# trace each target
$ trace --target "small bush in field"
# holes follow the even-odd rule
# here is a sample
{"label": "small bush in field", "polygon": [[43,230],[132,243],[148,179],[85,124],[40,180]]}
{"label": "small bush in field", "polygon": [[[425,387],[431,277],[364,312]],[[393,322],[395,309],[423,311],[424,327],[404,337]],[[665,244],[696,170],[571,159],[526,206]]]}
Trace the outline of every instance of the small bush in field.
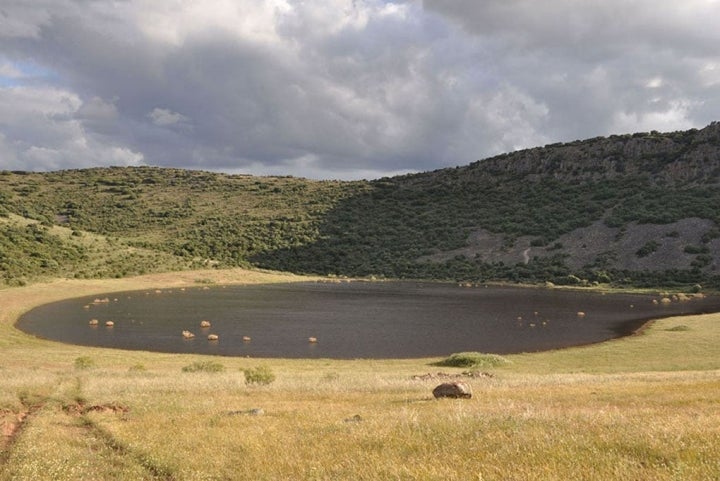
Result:
{"label": "small bush in field", "polygon": [[183,367],[182,370],[184,372],[222,372],[225,370],[225,366],[217,362],[213,361],[199,361]]}
{"label": "small bush in field", "polygon": [[461,368],[478,367],[482,368],[499,366],[510,363],[509,361],[501,356],[494,354],[487,354],[475,352],[465,352],[461,353],[456,353],[451,355],[447,358],[436,363],[433,365],[448,367],[463,367]]}
{"label": "small bush in field", "polygon": [[255,368],[243,369],[246,383],[247,384],[267,385],[271,383],[275,380],[275,374],[266,366],[259,366]]}
{"label": "small bush in field", "polygon": [[74,364],[75,369],[81,370],[88,369],[95,367],[95,363],[93,359],[87,356],[82,356],[75,359]]}

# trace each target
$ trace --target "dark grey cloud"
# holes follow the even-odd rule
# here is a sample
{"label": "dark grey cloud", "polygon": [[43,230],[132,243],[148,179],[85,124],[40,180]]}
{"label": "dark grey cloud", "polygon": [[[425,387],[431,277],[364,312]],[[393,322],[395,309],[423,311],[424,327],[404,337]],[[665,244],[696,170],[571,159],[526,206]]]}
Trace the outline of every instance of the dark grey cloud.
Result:
{"label": "dark grey cloud", "polygon": [[138,163],[259,174],[288,174],[322,178],[374,177],[462,164],[504,151],[552,142],[628,131],[698,127],[710,122],[720,106],[720,36],[712,21],[720,17],[718,2],[694,0],[679,3],[623,2],[522,1],[416,0],[391,2],[379,0],[217,0],[213,2],[56,0],[3,0],[0,15],[0,168],[35,170]]}

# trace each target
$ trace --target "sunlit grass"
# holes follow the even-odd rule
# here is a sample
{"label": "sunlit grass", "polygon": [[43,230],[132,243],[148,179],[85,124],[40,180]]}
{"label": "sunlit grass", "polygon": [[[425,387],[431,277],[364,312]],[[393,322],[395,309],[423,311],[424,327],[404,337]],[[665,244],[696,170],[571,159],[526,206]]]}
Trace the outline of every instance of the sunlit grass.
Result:
{"label": "sunlit grass", "polygon": [[[20,313],[38,303],[65,297],[139,288],[192,285],[198,277],[216,282],[267,282],[289,278],[258,273],[211,272],[113,281],[62,281],[50,285],[0,291],[4,309],[0,314],[0,409],[3,426],[28,411],[22,429],[1,446],[0,480],[153,479],[198,480],[573,480],[720,480],[720,315],[661,320],[637,336],[596,345],[553,352],[507,356],[511,363],[486,369],[494,376],[462,379],[472,386],[474,397],[469,400],[434,400],[431,393],[438,380],[415,380],[412,376],[441,371],[459,375],[465,368],[432,366],[438,359],[382,360],[305,360],[228,358],[87,348],[38,340],[13,329],[11,324]],[[269,384],[246,382],[245,372],[261,367],[275,376]],[[222,372],[183,372],[183,366],[222,364]],[[92,360],[92,369],[76,369],[77,358]]]}
{"label": "sunlit grass", "polygon": [[[431,383],[398,380],[391,388],[380,386],[368,378],[357,384],[349,373],[348,383],[331,385],[307,380],[304,388],[280,377],[275,384],[257,389],[245,387],[237,373],[198,376],[189,382],[167,376],[138,382],[130,376],[119,376],[111,381],[90,379],[85,391],[91,399],[125,398],[131,404],[131,414],[123,419],[107,414],[92,414],[93,419],[134,451],[170,469],[181,479],[467,479],[482,474],[484,479],[571,479],[583,472],[582,479],[678,479],[711,479],[719,473],[720,415],[717,411],[720,388],[716,373],[685,375],[570,375],[536,379],[533,375],[472,382],[476,396],[470,401],[434,401],[430,395]],[[251,415],[251,411],[261,407],[263,415]]]}

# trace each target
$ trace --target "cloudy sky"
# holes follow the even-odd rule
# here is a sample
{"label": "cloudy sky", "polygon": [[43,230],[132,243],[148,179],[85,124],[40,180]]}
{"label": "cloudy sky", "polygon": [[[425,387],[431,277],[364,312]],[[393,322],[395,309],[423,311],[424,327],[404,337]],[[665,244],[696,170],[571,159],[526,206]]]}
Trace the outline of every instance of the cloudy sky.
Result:
{"label": "cloudy sky", "polygon": [[149,165],[268,175],[292,175],[320,179],[371,178],[466,164],[498,153],[555,142],[639,131],[699,128],[720,117],[720,0],[711,0],[255,0],[0,0],[0,169],[37,171],[116,165]]}

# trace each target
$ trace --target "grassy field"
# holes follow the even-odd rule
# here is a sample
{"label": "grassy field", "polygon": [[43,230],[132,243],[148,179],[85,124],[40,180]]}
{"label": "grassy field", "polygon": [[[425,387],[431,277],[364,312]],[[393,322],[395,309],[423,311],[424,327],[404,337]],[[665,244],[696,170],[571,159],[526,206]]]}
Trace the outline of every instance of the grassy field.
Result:
{"label": "grassy field", "polygon": [[[190,271],[114,280],[63,280],[0,291],[0,480],[638,480],[720,480],[720,314],[660,320],[636,336],[592,346],[543,353],[506,356],[512,363],[487,370],[491,376],[466,378],[475,393],[471,400],[434,400],[431,391],[441,380],[412,378],[439,371],[460,376],[463,369],[431,366],[436,359],[396,360],[301,360],[225,358],[110,350],[65,345],[33,338],[11,327],[21,313],[38,304],[64,298],[133,289],[171,288],[208,283],[286,282],[301,279],[290,275],[238,270]],[[271,384],[246,384],[243,369],[266,367],[277,377]],[[210,360],[223,366],[222,372],[183,372],[183,367]]]}

